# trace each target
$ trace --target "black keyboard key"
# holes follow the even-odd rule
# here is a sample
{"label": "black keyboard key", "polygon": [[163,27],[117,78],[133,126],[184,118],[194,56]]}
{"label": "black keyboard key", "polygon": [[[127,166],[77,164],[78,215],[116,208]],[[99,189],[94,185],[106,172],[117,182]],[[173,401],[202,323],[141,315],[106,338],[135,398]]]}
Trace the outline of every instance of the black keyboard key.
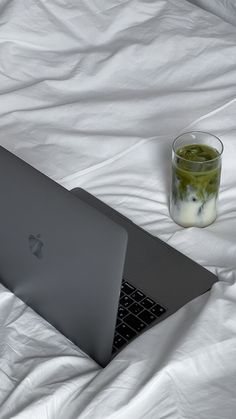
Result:
{"label": "black keyboard key", "polygon": [[154,301],[148,297],[147,297],[141,302],[142,306],[146,309],[150,309],[153,305],[154,307],[155,302],[156,301]]}
{"label": "black keyboard key", "polygon": [[123,337],[128,340],[132,339],[135,335],[136,337],[136,332],[131,329],[130,327],[123,323],[117,327],[116,331]]}
{"label": "black keyboard key", "polygon": [[130,284],[126,282],[123,282],[121,288],[121,289],[124,293],[128,295],[135,291],[135,287],[134,287]]}
{"label": "black keyboard key", "polygon": [[117,317],[116,323],[116,327],[120,324],[122,320],[121,319]]}
{"label": "black keyboard key", "polygon": [[137,290],[132,294],[131,293],[132,298],[137,302],[139,302],[145,298],[145,296],[141,291]]}
{"label": "black keyboard key", "polygon": [[141,312],[144,308],[139,304],[135,302],[130,306],[129,305],[129,309],[133,314],[137,314]]}
{"label": "black keyboard key", "polygon": [[121,320],[122,319],[128,314],[128,310],[120,306],[119,305],[118,312],[118,316]]}
{"label": "black keyboard key", "polygon": [[125,297],[125,294],[121,289],[120,296],[120,300],[124,295]]}
{"label": "black keyboard key", "polygon": [[166,309],[158,304],[157,304],[153,307],[152,307],[150,311],[158,317],[165,313],[166,311]]}
{"label": "black keyboard key", "polygon": [[119,349],[127,342],[126,339],[123,338],[123,337],[116,333],[114,337],[113,345],[118,349]]}
{"label": "black keyboard key", "polygon": [[157,318],[153,314],[146,310],[142,311],[138,316],[141,320],[142,319],[145,323],[150,324]]}
{"label": "black keyboard key", "polygon": [[147,327],[145,323],[137,317],[132,314],[128,314],[130,315],[126,316],[125,320],[124,320],[126,324],[131,327],[137,332],[139,332],[143,330],[143,329]]}
{"label": "black keyboard key", "polygon": [[124,307],[129,307],[133,302],[133,300],[128,296],[123,296],[120,300],[120,305],[122,305]]}

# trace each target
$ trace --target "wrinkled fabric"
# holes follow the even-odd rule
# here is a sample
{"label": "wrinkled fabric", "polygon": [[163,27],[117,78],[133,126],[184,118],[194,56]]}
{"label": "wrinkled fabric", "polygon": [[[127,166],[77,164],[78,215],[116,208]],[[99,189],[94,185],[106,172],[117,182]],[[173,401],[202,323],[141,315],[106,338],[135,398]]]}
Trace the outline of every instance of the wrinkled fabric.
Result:
{"label": "wrinkled fabric", "polygon": [[[200,1],[148,0],[114,0],[108,1],[44,0],[0,1],[0,144],[8,149],[68,189],[81,186],[109,204],[141,226],[216,274],[220,280],[211,291],[191,302],[165,321],[149,330],[124,349],[104,370],[6,289],[0,285],[0,419],[106,419],[153,419],[235,419],[236,405],[236,239],[236,164],[236,121],[236,28],[226,17],[234,18],[234,2],[209,2],[209,10],[202,10]],[[205,229],[190,228],[184,230],[169,218],[168,203],[170,185],[171,143],[179,133],[192,130],[210,131],[224,142],[223,166],[217,221]]]}
{"label": "wrinkled fabric", "polygon": [[235,26],[236,24],[236,4],[234,0],[187,0],[190,2],[194,5],[198,7],[202,8],[207,12],[212,13],[229,23]]}

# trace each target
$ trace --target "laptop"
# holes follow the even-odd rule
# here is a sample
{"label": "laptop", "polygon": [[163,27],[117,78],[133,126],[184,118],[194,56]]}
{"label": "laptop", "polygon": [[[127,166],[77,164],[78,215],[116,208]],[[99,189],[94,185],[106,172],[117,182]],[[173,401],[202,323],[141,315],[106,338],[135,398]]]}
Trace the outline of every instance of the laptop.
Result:
{"label": "laptop", "polygon": [[0,215],[0,281],[9,289],[103,367],[130,341],[155,324],[162,321],[191,300],[209,290],[216,281],[217,277],[161,240],[153,236],[116,211],[81,188],[69,191],[2,147],[0,147],[0,192],[1,196]]}

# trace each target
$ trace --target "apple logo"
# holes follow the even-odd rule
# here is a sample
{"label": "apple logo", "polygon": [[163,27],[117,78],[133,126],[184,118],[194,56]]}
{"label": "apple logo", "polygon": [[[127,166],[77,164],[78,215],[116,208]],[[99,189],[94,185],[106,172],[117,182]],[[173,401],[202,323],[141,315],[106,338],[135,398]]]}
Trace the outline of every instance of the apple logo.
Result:
{"label": "apple logo", "polygon": [[28,238],[29,246],[31,253],[39,259],[42,259],[43,255],[43,248],[44,244],[42,240],[41,241],[41,236],[40,234],[34,235],[30,234]]}

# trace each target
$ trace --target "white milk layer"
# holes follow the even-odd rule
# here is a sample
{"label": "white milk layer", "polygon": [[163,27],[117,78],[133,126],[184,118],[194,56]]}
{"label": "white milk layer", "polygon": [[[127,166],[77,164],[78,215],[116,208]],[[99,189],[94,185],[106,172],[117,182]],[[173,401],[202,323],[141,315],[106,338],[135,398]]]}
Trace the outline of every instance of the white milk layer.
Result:
{"label": "white milk layer", "polygon": [[200,201],[178,201],[176,204],[172,201],[170,205],[170,210],[171,216],[176,223],[184,227],[188,227],[192,226],[203,227],[208,225],[212,223],[216,218],[216,197],[214,197],[204,203],[204,204]]}

